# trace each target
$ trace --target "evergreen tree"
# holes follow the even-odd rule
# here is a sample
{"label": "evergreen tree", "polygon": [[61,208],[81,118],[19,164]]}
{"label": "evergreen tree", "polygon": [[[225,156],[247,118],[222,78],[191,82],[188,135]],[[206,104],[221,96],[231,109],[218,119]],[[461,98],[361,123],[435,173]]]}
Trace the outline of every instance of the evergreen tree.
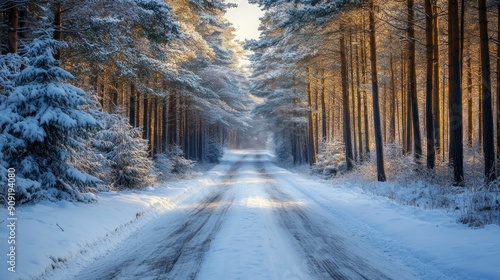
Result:
{"label": "evergreen tree", "polygon": [[0,149],[3,159],[2,168],[15,168],[17,174],[16,195],[19,203],[33,202],[43,199],[55,200],[62,199],[81,201],[93,201],[94,195],[81,193],[86,189],[95,185],[100,180],[88,174],[79,170],[68,162],[69,150],[78,150],[82,146],[76,138],[97,125],[96,119],[82,110],[93,102],[83,90],[64,82],[73,79],[72,75],[58,66],[58,61],[54,59],[53,52],[66,44],[52,39],[51,36],[45,34],[34,40],[27,46],[26,53],[28,64],[16,77],[12,92],[7,96],[5,101],[0,106]]}
{"label": "evergreen tree", "polygon": [[102,113],[104,129],[96,133],[92,142],[94,147],[98,152],[103,154],[107,161],[107,171],[102,179],[108,181],[107,183],[114,189],[124,189],[128,188],[135,189],[140,189],[152,183],[154,178],[152,173],[153,167],[152,161],[148,156],[148,141],[142,138],[142,133],[141,129],[131,127],[127,119],[117,115]]}

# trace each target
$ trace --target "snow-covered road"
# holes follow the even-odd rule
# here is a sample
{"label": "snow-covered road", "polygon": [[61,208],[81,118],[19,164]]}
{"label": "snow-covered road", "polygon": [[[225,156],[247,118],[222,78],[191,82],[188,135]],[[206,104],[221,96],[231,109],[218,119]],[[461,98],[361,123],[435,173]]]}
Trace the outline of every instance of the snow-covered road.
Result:
{"label": "snow-covered road", "polygon": [[79,279],[83,280],[136,279],[230,279],[481,279],[500,279],[500,239],[500,227],[492,224],[481,229],[471,229],[456,223],[451,213],[399,205],[385,198],[375,197],[362,193],[356,186],[344,181],[327,182],[308,176],[293,173],[277,166],[267,151],[228,151],[220,164],[204,174],[192,179],[173,182],[136,192],[101,194],[99,203],[86,205],[63,202],[39,204],[21,209],[19,217],[25,227],[19,236],[20,244],[25,244],[19,252],[19,271],[13,274],[0,270],[0,279]]}
{"label": "snow-covered road", "polygon": [[226,173],[221,175],[206,196],[197,201],[182,203],[177,209],[151,221],[103,257],[95,260],[76,274],[74,279],[406,279],[413,278],[412,273],[398,262],[352,234],[341,224],[323,211],[320,205],[314,205],[300,197],[297,191],[308,187],[289,181],[278,173],[276,168],[265,153],[241,154],[236,160],[222,163],[229,166]]}

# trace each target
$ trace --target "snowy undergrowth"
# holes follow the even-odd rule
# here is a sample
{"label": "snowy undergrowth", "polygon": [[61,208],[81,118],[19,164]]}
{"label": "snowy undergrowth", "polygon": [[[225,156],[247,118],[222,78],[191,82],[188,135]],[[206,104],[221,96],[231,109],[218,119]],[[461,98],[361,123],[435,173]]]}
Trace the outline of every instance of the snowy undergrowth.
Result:
{"label": "snowy undergrowth", "polygon": [[[310,172],[311,174],[335,181],[341,185],[358,186],[362,192],[387,198],[399,204],[412,206],[424,209],[441,209],[449,213],[456,218],[457,222],[466,224],[472,227],[480,227],[490,224],[500,225],[500,185],[498,181],[486,187],[483,182],[483,171],[482,152],[476,147],[464,147],[464,170],[465,182],[463,187],[453,186],[451,182],[452,175],[447,162],[440,157],[434,170],[429,170],[425,167],[426,161],[425,157],[421,159],[421,164],[416,163],[412,155],[402,156],[400,147],[394,144],[384,146],[385,167],[387,182],[376,182],[377,177],[375,161],[376,156],[375,151],[371,152],[370,157],[365,159],[364,163],[356,165],[352,172],[339,172],[335,175],[328,172],[328,168],[342,171],[342,164],[336,157],[332,158],[328,153],[337,152],[337,145],[331,144],[325,155],[319,156],[320,162]],[[295,168],[295,171],[304,172],[302,168]],[[343,159],[343,155],[337,156]]]}

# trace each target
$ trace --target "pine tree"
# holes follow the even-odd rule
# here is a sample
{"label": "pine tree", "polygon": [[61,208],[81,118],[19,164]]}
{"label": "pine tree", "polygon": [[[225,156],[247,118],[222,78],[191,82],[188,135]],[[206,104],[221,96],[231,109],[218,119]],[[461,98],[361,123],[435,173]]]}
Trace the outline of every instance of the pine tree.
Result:
{"label": "pine tree", "polygon": [[153,182],[154,178],[152,173],[153,169],[153,164],[151,160],[148,156],[148,141],[141,138],[142,134],[140,128],[134,128],[129,124],[128,119],[124,118],[119,115],[114,115],[103,113],[101,115],[103,119],[104,129],[96,133],[92,142],[95,149],[104,155],[108,163],[108,171],[103,180],[107,180],[111,187],[116,190],[123,189],[140,189],[145,187]]}
{"label": "pine tree", "polygon": [[58,61],[54,59],[53,52],[66,44],[52,39],[50,35],[46,34],[34,40],[27,46],[26,53],[28,64],[16,77],[15,84],[12,92],[0,106],[0,150],[3,157],[2,168],[15,168],[17,172],[17,193],[19,203],[33,202],[43,199],[55,200],[62,199],[81,201],[92,201],[95,197],[90,194],[83,194],[82,191],[95,185],[99,180],[68,163],[69,151],[81,149],[81,145],[76,139],[97,124],[96,120],[82,109],[92,103],[89,95],[82,90],[63,81],[73,79],[72,75],[58,66]]}

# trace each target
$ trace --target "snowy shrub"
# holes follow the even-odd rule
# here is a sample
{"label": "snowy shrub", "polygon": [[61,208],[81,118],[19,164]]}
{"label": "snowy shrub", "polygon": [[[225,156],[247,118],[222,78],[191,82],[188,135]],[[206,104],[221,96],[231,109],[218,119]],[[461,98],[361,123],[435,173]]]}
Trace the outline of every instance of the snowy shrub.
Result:
{"label": "snowy shrub", "polygon": [[109,168],[109,183],[113,189],[117,189],[134,188],[132,189],[142,188],[153,182],[153,164],[151,160],[148,156],[148,141],[141,138],[142,132],[140,128],[134,128],[130,126],[127,119],[118,115],[104,114],[104,129],[96,133],[94,137],[93,146],[104,155],[108,162]]}
{"label": "snowy shrub", "polygon": [[223,148],[222,144],[218,141],[213,139],[210,139],[207,146],[206,157],[205,155],[206,160],[210,163],[220,163],[220,159],[222,158],[223,154]]}
{"label": "snowy shrub", "polygon": [[0,147],[3,168],[15,168],[17,177],[16,187],[18,203],[36,202],[43,199],[56,200],[62,199],[88,202],[94,200],[94,195],[89,193],[82,193],[89,187],[95,186],[100,180],[80,170],[69,162],[69,149],[81,150],[80,142],[75,140],[77,135],[84,135],[85,131],[96,125],[96,120],[81,108],[93,102],[83,90],[62,81],[73,79],[72,75],[58,66],[58,62],[54,59],[52,52],[66,44],[52,39],[50,35],[43,35],[27,45],[26,54],[28,65],[15,76],[15,82],[12,86],[12,90],[0,105]]}
{"label": "snowy shrub", "polygon": [[172,147],[171,147],[168,153],[168,157],[170,160],[170,173],[179,174],[184,174],[186,173],[194,167],[194,161],[186,159],[183,152],[182,148],[179,146],[174,146]]}
{"label": "snowy shrub", "polygon": [[[476,147],[464,147],[464,168],[465,178],[463,187],[453,186],[449,179],[453,177],[452,171],[448,165],[447,159],[441,155],[437,157],[436,166],[431,170],[426,168],[425,147],[419,164],[414,158],[412,154],[403,155],[401,147],[396,143],[384,145],[384,149],[386,173],[388,180],[382,183],[374,181],[376,177],[376,167],[375,162],[369,162],[365,161],[352,172],[343,175],[340,179],[360,186],[363,191],[374,195],[386,197],[400,204],[413,206],[425,209],[442,209],[455,213],[458,222],[474,227],[478,227],[488,224],[500,224],[500,184],[500,179],[486,186],[484,182],[482,151]],[[371,158],[376,158],[374,153]]]}
{"label": "snowy shrub", "polygon": [[338,173],[343,173],[347,170],[345,160],[345,148],[342,142],[331,141],[323,143],[321,151],[318,156],[318,161],[316,165],[311,169],[312,173],[319,174],[323,176],[328,178],[334,176]]}
{"label": "snowy shrub", "polygon": [[167,180],[171,171],[172,167],[172,162],[169,157],[169,153],[162,152],[164,153],[157,153],[154,157],[154,163],[155,171],[157,174],[157,179],[161,181]]}
{"label": "snowy shrub", "polygon": [[473,227],[479,227],[488,224],[495,223],[500,224],[500,179],[497,180],[489,184],[488,186],[468,188],[462,196],[463,200],[460,207],[460,215],[457,220],[462,223],[467,224]]}

